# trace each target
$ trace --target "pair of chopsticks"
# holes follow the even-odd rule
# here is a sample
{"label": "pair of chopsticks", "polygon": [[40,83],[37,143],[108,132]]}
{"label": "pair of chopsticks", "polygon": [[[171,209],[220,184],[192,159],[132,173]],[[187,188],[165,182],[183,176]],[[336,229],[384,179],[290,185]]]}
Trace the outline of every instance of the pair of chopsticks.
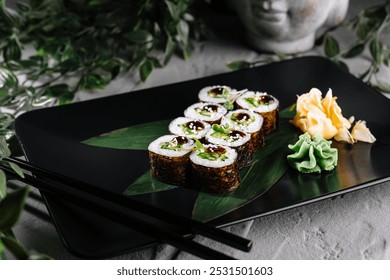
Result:
{"label": "pair of chopsticks", "polygon": [[[154,223],[148,222],[141,216],[145,215],[171,225],[183,232],[202,235],[209,238],[237,249],[248,252],[250,251],[252,245],[251,241],[214,227],[167,211],[131,198],[105,190],[83,182],[34,166],[27,162],[16,158],[9,158],[5,160],[16,164],[33,175],[28,174],[24,172],[25,177],[21,178],[13,170],[6,168],[3,169],[8,175],[18,180],[35,187],[42,191],[55,195],[71,203],[89,210],[118,223],[140,232],[161,242],[166,243],[204,259],[234,259],[230,256],[203,245]],[[127,209],[132,210],[141,215],[131,215]]]}

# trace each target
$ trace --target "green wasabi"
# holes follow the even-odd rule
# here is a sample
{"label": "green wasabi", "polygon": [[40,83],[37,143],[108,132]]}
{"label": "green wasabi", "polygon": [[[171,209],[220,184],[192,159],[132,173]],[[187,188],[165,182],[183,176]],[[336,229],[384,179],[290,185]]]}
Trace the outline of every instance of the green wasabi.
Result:
{"label": "green wasabi", "polygon": [[320,173],[322,170],[329,171],[333,170],[337,165],[338,155],[337,149],[331,147],[331,141],[325,140],[321,135],[316,135],[312,140],[308,132],[300,136],[298,141],[293,145],[288,145],[288,148],[294,152],[286,157],[291,167],[292,167],[300,172],[305,173]]}

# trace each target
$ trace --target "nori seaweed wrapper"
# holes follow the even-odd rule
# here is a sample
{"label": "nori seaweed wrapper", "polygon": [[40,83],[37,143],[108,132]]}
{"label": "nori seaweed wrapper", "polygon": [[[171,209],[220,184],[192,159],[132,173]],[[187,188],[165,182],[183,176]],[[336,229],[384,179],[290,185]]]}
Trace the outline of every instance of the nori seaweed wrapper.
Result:
{"label": "nori seaweed wrapper", "polygon": [[259,114],[264,118],[262,119],[264,119],[262,128],[260,129],[265,133],[263,134],[267,135],[274,131],[278,128],[279,113],[279,109],[276,109],[269,112],[261,113],[255,112]]}
{"label": "nori seaweed wrapper", "polygon": [[251,143],[252,154],[253,153],[257,151],[257,150],[265,146],[265,140],[264,135],[261,128],[261,130],[257,131],[253,133],[250,133],[251,137],[250,141]]}
{"label": "nori seaweed wrapper", "polygon": [[236,150],[237,154],[237,168],[240,169],[250,164],[252,160],[253,150],[252,143],[250,139],[249,141],[248,141],[242,145],[237,147],[230,147]]}
{"label": "nori seaweed wrapper", "polygon": [[149,151],[149,155],[151,170],[151,175],[160,181],[169,184],[183,186],[187,183],[187,177],[189,170],[189,157],[190,153],[188,153],[183,156],[175,157],[171,157],[162,155]]}
{"label": "nori seaweed wrapper", "polygon": [[238,169],[235,163],[222,167],[208,167],[197,164],[191,161],[191,170],[194,187],[195,186],[199,188],[199,186],[202,190],[217,193],[228,193],[234,190],[238,187],[240,183],[239,178],[239,174]]}

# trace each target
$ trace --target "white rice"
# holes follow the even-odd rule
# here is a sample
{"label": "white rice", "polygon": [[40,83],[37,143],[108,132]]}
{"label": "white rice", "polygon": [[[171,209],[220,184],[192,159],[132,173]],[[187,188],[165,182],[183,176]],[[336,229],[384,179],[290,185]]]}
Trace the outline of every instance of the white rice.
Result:
{"label": "white rice", "polygon": [[231,147],[237,147],[241,146],[250,140],[251,138],[250,134],[243,132],[245,134],[242,138],[235,141],[232,140],[235,140],[231,138],[229,139],[225,139],[216,137],[212,135],[215,131],[213,129],[209,129],[211,130],[206,134],[205,139],[209,142],[213,144]]}
{"label": "white rice", "polygon": [[[222,147],[227,150],[226,151],[226,155],[228,158],[223,161],[221,160],[217,160],[213,161],[205,159],[203,159],[197,155],[202,151],[197,150],[191,153],[190,158],[191,161],[196,164],[199,165],[207,167],[215,168],[219,168],[233,164],[236,160],[237,156],[237,152],[233,149],[225,146]],[[212,147],[218,147],[215,145],[210,144],[212,145],[204,145],[205,148]]]}
{"label": "white rice", "polygon": [[[204,88],[199,91],[198,97],[200,101],[205,102],[214,103],[218,103],[222,104],[231,99],[237,94],[237,90],[227,86],[215,85],[213,86],[209,86]],[[209,91],[216,88],[223,88],[227,90],[228,91],[230,96],[228,98],[220,97],[213,97],[209,95]]]}
{"label": "white rice", "polygon": [[201,130],[192,130],[191,133],[190,133],[183,128],[182,125],[192,121],[196,121],[196,120],[192,118],[183,117],[179,117],[175,119],[169,124],[169,131],[174,134],[182,136],[186,136],[190,138],[194,138],[199,139],[203,138],[210,129],[211,125],[206,122],[202,121],[198,121],[202,123],[205,129]]}
{"label": "white rice", "polygon": [[[241,107],[258,113],[265,113],[270,112],[277,109],[279,106],[279,102],[274,96],[270,95],[265,92],[258,92],[248,91],[241,96],[236,100],[237,104]],[[249,103],[244,99],[249,98],[258,98],[263,95],[267,95],[273,98],[274,102],[271,103],[267,105],[264,105],[260,104],[260,106],[256,107]]]}
{"label": "white rice", "polygon": [[[201,103],[196,103],[188,107],[184,112],[184,114],[186,117],[200,120],[208,122],[211,122],[219,120],[224,115],[227,113],[227,109],[224,107],[218,104],[212,103],[207,103],[199,102]],[[218,108],[216,112],[210,112],[210,116],[205,116],[201,114],[196,111],[197,108],[203,108],[207,106],[217,106]]]}
{"label": "white rice", "polygon": [[[241,130],[247,133],[254,133],[260,130],[263,124],[263,117],[260,115],[251,111],[243,109],[239,109],[237,110],[231,111],[222,118],[221,125],[226,127],[227,124],[229,128],[240,130]],[[238,113],[250,115],[249,116],[252,121],[252,119],[254,120],[247,125],[243,124],[239,124],[231,120],[231,116],[234,114],[240,114]]]}
{"label": "white rice", "polygon": [[169,157],[180,157],[192,151],[194,147],[194,142],[192,139],[188,139],[189,141],[188,143],[184,144],[183,145],[182,149],[180,150],[174,151],[176,150],[163,149],[162,150],[161,145],[166,142],[170,142],[173,138],[178,137],[177,135],[166,135],[158,138],[154,141],[149,144],[148,149],[148,150],[157,154]]}

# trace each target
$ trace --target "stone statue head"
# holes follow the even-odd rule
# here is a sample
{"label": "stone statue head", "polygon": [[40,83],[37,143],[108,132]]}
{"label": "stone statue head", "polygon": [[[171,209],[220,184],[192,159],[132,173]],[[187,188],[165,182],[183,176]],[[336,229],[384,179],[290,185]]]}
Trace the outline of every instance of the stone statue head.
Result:
{"label": "stone statue head", "polygon": [[311,49],[314,44],[316,31],[321,27],[329,27],[337,25],[345,18],[348,7],[349,0],[228,0],[230,5],[236,10],[247,31],[246,35],[249,43],[256,49],[273,52],[292,53],[302,52]]}

